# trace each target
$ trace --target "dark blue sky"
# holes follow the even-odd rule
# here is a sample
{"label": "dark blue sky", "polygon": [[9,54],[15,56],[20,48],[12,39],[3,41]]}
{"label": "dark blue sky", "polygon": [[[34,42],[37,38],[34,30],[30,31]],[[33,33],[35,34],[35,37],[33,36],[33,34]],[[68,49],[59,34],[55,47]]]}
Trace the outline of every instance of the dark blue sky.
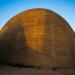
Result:
{"label": "dark blue sky", "polygon": [[75,0],[0,0],[0,28],[2,28],[8,20],[17,14],[23,11],[33,8],[46,8],[51,10],[57,13],[67,20],[67,21],[73,29],[75,32]]}

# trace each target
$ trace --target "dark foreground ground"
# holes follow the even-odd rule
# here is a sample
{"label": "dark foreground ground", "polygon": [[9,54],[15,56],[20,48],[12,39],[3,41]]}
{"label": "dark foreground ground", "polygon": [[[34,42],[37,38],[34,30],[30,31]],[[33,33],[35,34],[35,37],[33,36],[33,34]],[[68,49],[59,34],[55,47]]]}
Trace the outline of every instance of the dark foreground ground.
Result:
{"label": "dark foreground ground", "polygon": [[20,68],[7,66],[0,66],[0,75],[75,75],[75,69],[61,70],[50,70],[44,69],[30,68]]}

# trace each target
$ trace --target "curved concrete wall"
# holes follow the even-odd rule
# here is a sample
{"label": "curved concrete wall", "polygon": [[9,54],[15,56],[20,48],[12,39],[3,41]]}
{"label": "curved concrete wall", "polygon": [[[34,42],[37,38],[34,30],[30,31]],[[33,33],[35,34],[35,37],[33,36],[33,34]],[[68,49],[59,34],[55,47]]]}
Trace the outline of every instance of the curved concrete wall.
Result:
{"label": "curved concrete wall", "polygon": [[31,66],[45,68],[62,68],[60,69],[67,68],[74,68],[74,63],[72,58],[73,50],[73,31],[66,21],[61,17],[55,13],[47,9],[43,9],[39,8],[40,9],[33,9],[29,10],[17,15],[14,17],[5,25],[1,31],[0,36],[0,63],[15,65],[18,64],[22,64],[26,66]]}

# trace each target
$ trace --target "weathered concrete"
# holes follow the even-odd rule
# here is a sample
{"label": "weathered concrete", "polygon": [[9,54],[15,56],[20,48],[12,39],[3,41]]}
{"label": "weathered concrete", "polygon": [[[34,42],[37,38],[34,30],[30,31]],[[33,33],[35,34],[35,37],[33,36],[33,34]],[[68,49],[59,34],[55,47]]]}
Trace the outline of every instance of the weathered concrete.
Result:
{"label": "weathered concrete", "polygon": [[17,15],[10,20],[3,28],[1,31],[0,36],[0,63],[8,64],[12,64],[14,65],[18,64],[22,64],[26,66],[31,66],[45,68],[62,68],[60,69],[67,68],[74,68],[74,62],[73,58],[74,44],[73,46],[74,38],[73,40],[74,33],[73,31],[66,21],[61,17],[55,13],[51,11],[46,9],[41,9],[42,8],[38,9],[34,9],[28,10],[22,13]]}

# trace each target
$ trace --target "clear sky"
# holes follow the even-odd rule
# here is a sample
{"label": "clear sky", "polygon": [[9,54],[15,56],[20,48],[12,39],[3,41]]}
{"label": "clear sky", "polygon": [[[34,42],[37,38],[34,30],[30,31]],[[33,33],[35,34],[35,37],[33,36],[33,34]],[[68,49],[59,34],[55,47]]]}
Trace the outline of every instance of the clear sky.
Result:
{"label": "clear sky", "polygon": [[75,32],[75,0],[0,0],[0,29],[4,26],[7,21],[11,19],[9,18],[11,18],[17,14],[23,11],[33,8],[46,8],[51,10],[57,13],[63,17],[70,25],[73,29]]}

